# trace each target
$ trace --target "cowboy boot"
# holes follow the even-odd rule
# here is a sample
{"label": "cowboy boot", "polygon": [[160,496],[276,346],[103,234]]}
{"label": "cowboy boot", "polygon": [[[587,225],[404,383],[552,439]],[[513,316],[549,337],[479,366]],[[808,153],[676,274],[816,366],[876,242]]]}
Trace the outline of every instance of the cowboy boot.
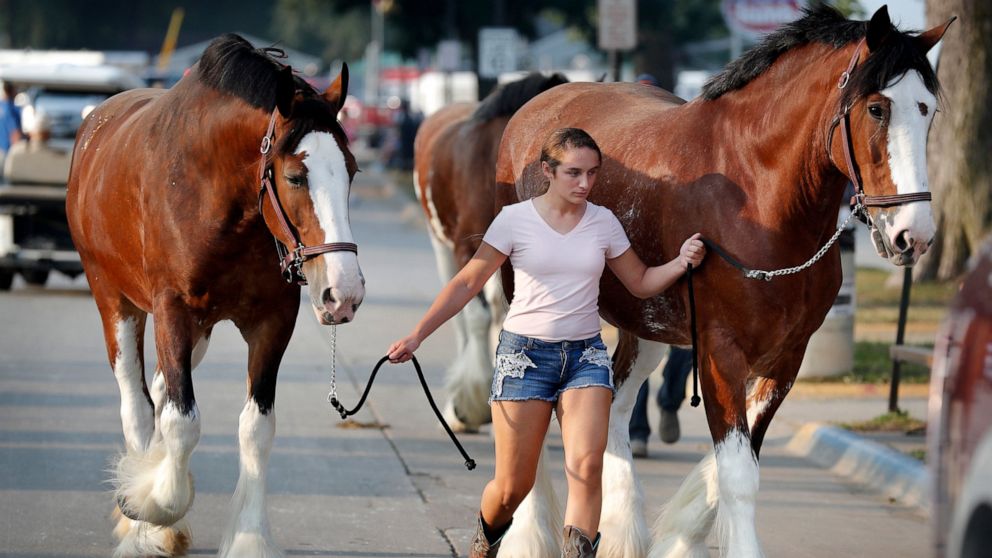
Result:
{"label": "cowboy boot", "polygon": [[[507,531],[512,523],[512,520],[508,523],[498,530],[498,534],[493,532],[494,540],[491,540],[487,534],[487,527],[484,522],[480,513],[478,519],[477,530],[471,544],[468,558],[496,558],[503,536]],[[490,527],[488,531],[494,531]]]}
{"label": "cowboy boot", "polygon": [[601,534],[597,533],[595,538],[592,542],[585,533],[578,528],[569,525],[564,528],[563,538],[564,538],[561,558],[595,558]]}

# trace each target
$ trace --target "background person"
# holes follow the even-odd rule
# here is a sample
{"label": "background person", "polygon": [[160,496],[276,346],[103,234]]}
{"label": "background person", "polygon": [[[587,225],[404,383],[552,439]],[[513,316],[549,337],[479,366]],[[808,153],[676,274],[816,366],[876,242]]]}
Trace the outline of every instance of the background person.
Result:
{"label": "background person", "polygon": [[[661,412],[659,424],[659,436],[662,441],[669,444],[677,442],[680,437],[680,425],[677,412],[685,398],[687,379],[691,369],[691,350],[672,346],[662,372],[662,383],[658,390],[656,400]],[[649,394],[649,380],[646,379],[640,387],[632,412],[629,425],[630,445],[633,457],[647,457],[648,453],[647,447],[651,431],[649,424],[647,405]]]}
{"label": "background person", "polygon": [[49,143],[51,135],[51,117],[39,109],[27,123],[28,140],[14,143],[7,154],[2,166],[5,179],[10,182],[49,184],[67,184],[71,162],[71,152],[53,148]]}
{"label": "background person", "polygon": [[2,91],[2,99],[0,99],[0,166],[2,166],[3,159],[12,146],[22,139],[23,134],[21,124],[21,109],[14,104],[14,98],[16,95],[16,90],[10,81],[3,81],[0,85],[0,91]]}
{"label": "background person", "polygon": [[565,518],[563,557],[586,558],[596,555],[602,499],[602,466],[614,389],[610,358],[601,339],[598,309],[599,281],[606,264],[634,296],[649,297],[662,292],[682,276],[688,263],[698,266],[706,252],[697,234],[683,243],[678,257],[660,266],[648,268],[633,251],[622,226],[610,210],[587,202],[603,157],[597,145],[586,132],[572,127],[553,132],[541,150],[541,167],[550,185],[543,195],[503,208],[487,231],[476,254],[442,290],[410,335],[391,344],[387,355],[394,362],[407,361],[426,338],[480,292],[487,280],[509,257],[514,268],[515,290],[500,336],[490,400],[496,451],[496,474],[483,491],[478,527],[471,546],[470,558],[494,558],[516,508],[533,486],[537,466],[553,408],[561,425],[568,490]]}

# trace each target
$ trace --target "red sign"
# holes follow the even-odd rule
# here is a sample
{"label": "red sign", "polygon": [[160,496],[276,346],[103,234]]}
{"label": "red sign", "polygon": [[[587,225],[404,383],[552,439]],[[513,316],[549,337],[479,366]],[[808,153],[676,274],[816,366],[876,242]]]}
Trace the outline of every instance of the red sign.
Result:
{"label": "red sign", "polygon": [[722,5],[723,16],[728,26],[732,30],[752,39],[756,39],[774,30],[783,24],[793,21],[802,15],[802,7],[807,3],[803,0],[723,0]]}

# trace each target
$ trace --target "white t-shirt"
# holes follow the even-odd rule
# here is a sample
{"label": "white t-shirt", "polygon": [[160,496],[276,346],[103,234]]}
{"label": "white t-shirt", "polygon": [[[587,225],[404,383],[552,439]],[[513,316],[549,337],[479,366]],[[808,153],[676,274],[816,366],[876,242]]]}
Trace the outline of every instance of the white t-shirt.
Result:
{"label": "white t-shirt", "polygon": [[592,337],[601,332],[598,311],[599,284],[606,260],[621,256],[631,245],[619,221],[610,210],[587,202],[585,212],[577,225],[565,235],[555,231],[540,215],[531,200],[503,207],[483,237],[483,241],[510,258],[514,271],[514,296],[502,328],[514,333],[547,341],[580,340]]}

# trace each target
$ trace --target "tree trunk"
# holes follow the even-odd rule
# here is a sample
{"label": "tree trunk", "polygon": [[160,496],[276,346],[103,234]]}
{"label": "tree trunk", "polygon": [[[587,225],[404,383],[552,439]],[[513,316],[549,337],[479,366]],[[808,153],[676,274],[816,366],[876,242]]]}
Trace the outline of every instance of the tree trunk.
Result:
{"label": "tree trunk", "polygon": [[931,249],[922,259],[915,272],[916,279],[953,279],[963,273],[968,259],[992,229],[992,99],[989,94],[992,83],[992,3],[987,0],[927,0],[927,16],[928,28],[943,23],[951,16],[959,17],[943,37],[938,68],[938,75],[943,92],[939,110],[934,119],[928,143],[927,158],[937,236]]}

